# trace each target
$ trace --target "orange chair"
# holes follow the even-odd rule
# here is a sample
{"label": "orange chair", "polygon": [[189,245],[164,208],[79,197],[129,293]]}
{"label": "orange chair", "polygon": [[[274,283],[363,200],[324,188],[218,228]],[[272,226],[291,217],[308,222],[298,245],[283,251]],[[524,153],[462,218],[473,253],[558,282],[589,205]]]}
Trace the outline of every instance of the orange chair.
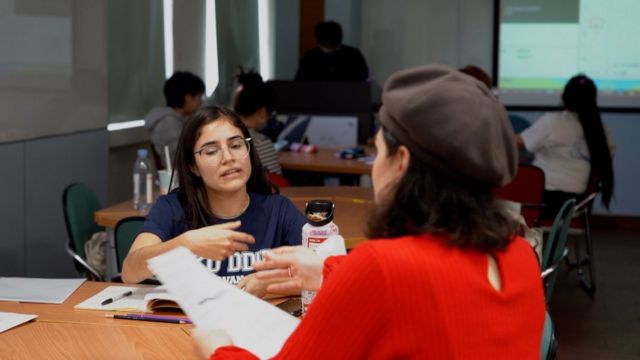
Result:
{"label": "orange chair", "polygon": [[545,180],[544,172],[538,167],[531,165],[519,165],[517,173],[512,182],[500,188],[496,188],[493,192],[495,197],[500,199],[513,201],[521,204],[521,213],[526,222],[529,227],[535,227],[539,225],[543,204],[543,196]]}

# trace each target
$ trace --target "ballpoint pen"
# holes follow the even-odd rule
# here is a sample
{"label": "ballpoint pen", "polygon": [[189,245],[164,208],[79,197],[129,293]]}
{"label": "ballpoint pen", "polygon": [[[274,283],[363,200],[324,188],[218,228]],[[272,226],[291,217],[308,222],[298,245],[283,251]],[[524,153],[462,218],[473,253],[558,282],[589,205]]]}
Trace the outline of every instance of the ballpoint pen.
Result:
{"label": "ballpoint pen", "polygon": [[134,293],[130,290],[124,293],[105,300],[101,302],[101,306],[104,306],[121,299],[128,296],[132,295]]}
{"label": "ballpoint pen", "polygon": [[110,318],[119,319],[134,320],[149,321],[170,323],[183,324],[190,324],[193,322],[187,318],[182,318],[167,316],[158,315],[142,314],[105,314],[105,317]]}

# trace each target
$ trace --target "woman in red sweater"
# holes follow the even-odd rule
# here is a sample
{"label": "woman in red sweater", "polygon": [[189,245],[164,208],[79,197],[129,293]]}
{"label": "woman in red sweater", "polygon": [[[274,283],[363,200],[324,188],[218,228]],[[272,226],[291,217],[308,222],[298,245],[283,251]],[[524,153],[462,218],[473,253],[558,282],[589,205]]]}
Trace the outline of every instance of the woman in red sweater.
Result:
{"label": "woman in red sweater", "polygon": [[[289,281],[271,285],[269,291],[300,289],[320,290],[305,317],[283,346],[276,359],[378,359],[401,358],[439,359],[539,359],[545,308],[540,272],[534,252],[522,238],[514,237],[515,226],[492,197],[490,188],[508,183],[516,172],[517,152],[513,134],[504,108],[484,85],[445,66],[427,66],[402,71],[392,75],[385,85],[380,116],[381,126],[374,141],[378,152],[372,171],[376,209],[370,218],[367,230],[370,238],[345,257],[330,257],[324,262],[309,250],[299,247],[282,248],[274,251],[256,268],[263,279],[291,277]],[[200,354],[211,359],[257,359],[250,352],[234,346],[223,330],[213,333],[195,335]]]}

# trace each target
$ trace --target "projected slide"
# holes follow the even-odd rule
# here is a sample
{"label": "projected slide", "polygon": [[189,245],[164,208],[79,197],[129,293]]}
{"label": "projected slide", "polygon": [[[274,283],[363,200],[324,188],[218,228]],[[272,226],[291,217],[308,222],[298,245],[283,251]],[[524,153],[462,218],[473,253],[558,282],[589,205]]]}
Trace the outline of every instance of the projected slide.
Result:
{"label": "projected slide", "polygon": [[640,11],[640,0],[502,0],[499,30],[498,65],[498,85],[501,95],[507,104],[518,105],[554,105],[558,103],[559,94],[569,78],[578,73],[583,73],[595,79],[599,89],[601,106],[640,107],[640,22],[638,18]]}

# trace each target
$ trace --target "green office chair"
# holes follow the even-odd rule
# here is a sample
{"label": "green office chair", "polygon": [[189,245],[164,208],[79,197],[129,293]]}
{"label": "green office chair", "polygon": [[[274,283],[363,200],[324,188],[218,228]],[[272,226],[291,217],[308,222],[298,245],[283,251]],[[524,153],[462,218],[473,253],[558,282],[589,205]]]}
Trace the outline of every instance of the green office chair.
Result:
{"label": "green office chair", "polygon": [[103,281],[102,276],[86,262],[86,256],[84,246],[87,241],[90,240],[93,234],[99,231],[104,231],[103,227],[97,225],[94,220],[94,212],[101,208],[99,201],[93,190],[81,183],[74,183],[65,188],[63,195],[63,209],[68,236],[68,242],[66,245],[66,251],[73,259],[77,270],[83,273],[89,278],[94,280]]}
{"label": "green office chair", "polygon": [[545,314],[545,319],[541,344],[541,360],[549,360],[556,359],[556,355],[558,344],[556,336],[556,330],[555,325],[547,310]]}
{"label": "green office chair", "polygon": [[133,217],[128,217],[121,220],[116,224],[114,232],[117,263],[117,269],[119,273],[121,272],[123,263],[136,237],[139,233],[145,220],[145,217],[139,216],[131,216]]}
{"label": "green office chair", "polygon": [[556,216],[550,231],[544,248],[542,262],[541,261],[542,276],[544,283],[546,301],[549,303],[557,275],[556,270],[566,258],[568,254],[568,249],[566,246],[568,236],[569,228],[575,212],[576,199],[569,199],[564,204]]}

